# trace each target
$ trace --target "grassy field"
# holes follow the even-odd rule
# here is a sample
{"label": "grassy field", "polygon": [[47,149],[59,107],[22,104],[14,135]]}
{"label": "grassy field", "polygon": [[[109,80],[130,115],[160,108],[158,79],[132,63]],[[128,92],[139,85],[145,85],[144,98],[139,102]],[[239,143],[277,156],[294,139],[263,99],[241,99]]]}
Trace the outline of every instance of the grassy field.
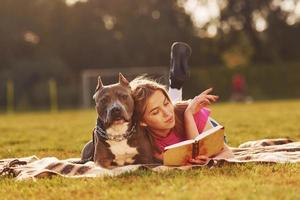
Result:
{"label": "grassy field", "polygon": [[[255,199],[300,199],[300,164],[278,164],[274,165],[248,164],[240,166],[228,166],[210,169],[205,168],[184,172],[169,172],[160,174],[144,171],[140,171],[112,178],[82,179],[68,179],[62,178],[42,179],[35,182],[31,181],[19,182],[6,178],[0,178],[0,199],[7,199],[130,199]],[[91,132],[95,124],[96,113],[92,110],[85,111],[67,111],[56,113],[41,112],[35,113],[24,113],[8,115],[0,114],[0,158],[17,157],[35,155],[39,157],[54,156],[63,159],[73,157],[79,157],[81,148],[91,137]],[[227,137],[231,146],[236,146],[245,141],[267,138],[289,137],[296,140],[300,140],[300,100],[289,101],[273,101],[257,102],[253,104],[236,104],[222,103],[212,106],[213,116],[225,126]]]}

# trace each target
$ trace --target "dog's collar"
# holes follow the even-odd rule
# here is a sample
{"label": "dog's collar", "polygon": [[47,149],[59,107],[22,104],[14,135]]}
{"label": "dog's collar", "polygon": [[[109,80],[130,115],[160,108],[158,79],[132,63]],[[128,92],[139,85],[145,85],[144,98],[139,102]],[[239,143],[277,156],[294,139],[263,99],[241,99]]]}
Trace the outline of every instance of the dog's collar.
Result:
{"label": "dog's collar", "polygon": [[128,139],[132,136],[136,129],[134,128],[136,127],[134,123],[130,130],[127,131],[123,134],[114,135],[110,134],[107,133],[106,130],[103,129],[103,125],[102,127],[101,124],[98,124],[98,119],[97,122],[96,126],[94,130],[94,132],[100,136],[101,137],[107,140],[111,140],[119,142],[123,140]]}

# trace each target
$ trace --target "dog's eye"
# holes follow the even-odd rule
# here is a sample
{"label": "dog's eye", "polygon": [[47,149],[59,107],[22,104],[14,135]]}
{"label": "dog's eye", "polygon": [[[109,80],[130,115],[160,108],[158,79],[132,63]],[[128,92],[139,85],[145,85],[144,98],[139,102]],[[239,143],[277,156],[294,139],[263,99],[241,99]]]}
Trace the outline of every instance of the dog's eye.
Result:
{"label": "dog's eye", "polygon": [[102,104],[104,104],[108,102],[109,102],[109,97],[105,97],[100,100]]}
{"label": "dog's eye", "polygon": [[120,95],[121,99],[123,100],[127,100],[128,96],[129,95]]}

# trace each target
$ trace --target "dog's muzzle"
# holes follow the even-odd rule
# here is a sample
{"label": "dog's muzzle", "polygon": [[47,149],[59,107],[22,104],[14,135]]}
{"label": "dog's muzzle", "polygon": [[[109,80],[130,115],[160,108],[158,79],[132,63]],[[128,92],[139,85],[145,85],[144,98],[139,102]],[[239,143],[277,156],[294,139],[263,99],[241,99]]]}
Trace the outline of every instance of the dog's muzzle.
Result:
{"label": "dog's muzzle", "polygon": [[114,107],[110,110],[110,114],[109,114],[111,119],[114,120],[118,120],[122,118],[122,109],[119,107]]}
{"label": "dog's muzzle", "polygon": [[104,121],[108,122],[106,124],[106,128],[110,127],[112,125],[117,124],[121,124],[127,122],[129,122],[128,115],[128,113],[126,116],[126,112],[122,107],[118,106],[115,106],[108,110],[107,116],[107,120]]}

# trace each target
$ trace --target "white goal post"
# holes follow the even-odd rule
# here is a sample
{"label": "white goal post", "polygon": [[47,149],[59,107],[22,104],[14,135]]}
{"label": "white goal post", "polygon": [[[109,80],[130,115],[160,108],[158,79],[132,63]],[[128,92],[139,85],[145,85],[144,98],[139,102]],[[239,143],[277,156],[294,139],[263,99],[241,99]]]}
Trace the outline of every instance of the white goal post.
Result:
{"label": "white goal post", "polygon": [[114,68],[94,69],[90,69],[82,71],[81,75],[82,83],[82,104],[83,108],[90,108],[92,105],[92,98],[97,82],[97,76],[101,76],[104,85],[117,82],[118,80],[118,75],[120,71],[129,81],[138,76],[147,74],[146,75],[151,77],[163,84],[168,85],[169,68],[161,66],[155,66],[153,67],[142,67]]}

